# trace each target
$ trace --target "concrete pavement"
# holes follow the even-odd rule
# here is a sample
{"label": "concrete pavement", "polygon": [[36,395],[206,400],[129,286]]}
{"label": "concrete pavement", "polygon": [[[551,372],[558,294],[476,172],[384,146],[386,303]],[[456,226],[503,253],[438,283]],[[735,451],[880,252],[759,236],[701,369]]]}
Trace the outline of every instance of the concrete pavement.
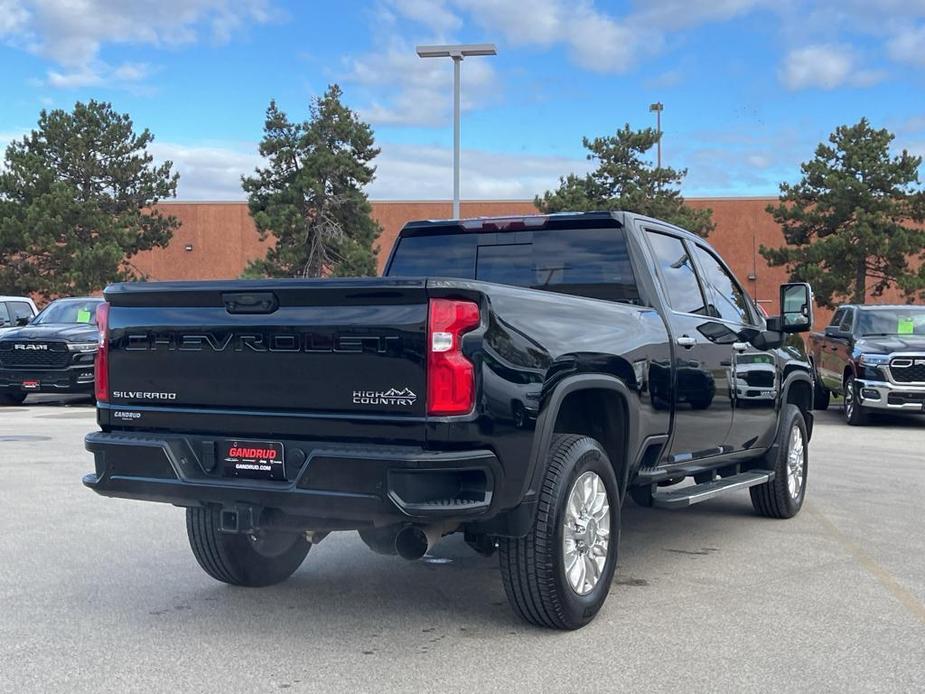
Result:
{"label": "concrete pavement", "polygon": [[861,429],[844,426],[837,409],[817,414],[804,512],[789,522],[756,517],[744,491],[681,511],[644,510],[627,501],[617,579],[605,608],[592,625],[573,634],[549,632],[521,624],[507,606],[495,558],[480,558],[454,536],[437,547],[433,560],[414,563],[370,553],[353,533],[334,534],[312,550],[302,568],[286,584],[264,589],[231,588],[213,581],[199,569],[187,545],[183,510],[168,506],[98,497],[80,485],[81,476],[93,468],[81,438],[96,425],[91,407],[44,398],[42,403],[0,411],[0,692],[219,691],[445,691],[452,692],[587,691],[925,691],[925,419],[892,420]]}

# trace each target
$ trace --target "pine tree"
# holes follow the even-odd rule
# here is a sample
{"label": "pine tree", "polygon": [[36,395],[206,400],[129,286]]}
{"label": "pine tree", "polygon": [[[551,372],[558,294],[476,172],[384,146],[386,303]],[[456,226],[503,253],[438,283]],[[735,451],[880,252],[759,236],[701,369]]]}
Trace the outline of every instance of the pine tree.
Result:
{"label": "pine tree", "polygon": [[370,164],[378,154],[371,128],[341,102],[342,93],[338,85],[331,85],[324,95],[311,102],[308,121],[294,123],[272,101],[267,111],[260,153],[269,162],[266,167],[257,169],[254,176],[241,179],[248,196],[249,208],[263,241],[271,236],[274,242],[264,258],[251,262],[244,274],[249,277],[288,277],[363,276],[376,274],[377,249],[374,244],[382,229],[371,216],[371,206],[363,189],[374,179],[375,167]]}
{"label": "pine tree", "polygon": [[925,229],[914,225],[925,220],[925,193],[917,188],[919,167],[923,160],[904,151],[894,157],[889,148],[895,136],[885,129],[874,130],[866,118],[862,118],[856,125],[838,127],[825,143],[819,144],[811,161],[802,164],[803,179],[795,185],[782,182],[778,205],[769,205],[767,210],[782,227],[787,246],[771,249],[762,246],[760,250],[771,266],[786,266],[794,281],[806,281],[812,284],[817,303],[830,307],[849,296],[854,303],[864,303],[869,293],[879,297],[889,286],[896,286],[910,299],[922,294],[925,284],[925,268],[918,262],[910,264],[910,259],[922,259],[925,242]]}
{"label": "pine tree", "polygon": [[583,145],[589,152],[586,159],[597,162],[597,169],[584,176],[570,175],[560,179],[559,187],[536,198],[535,203],[540,210],[546,213],[565,211],[618,210],[634,212],[664,220],[705,237],[714,227],[711,209],[695,209],[686,205],[678,187],[688,171],[655,166],[644,157],[658,142],[660,135],[652,128],[635,131],[627,124],[613,136],[592,139],[583,138]]}
{"label": "pine tree", "polygon": [[72,112],[60,110],[41,111],[37,129],[7,147],[0,171],[0,293],[35,294],[47,298],[65,294],[85,294],[100,290],[109,282],[140,277],[130,260],[139,252],[166,245],[180,222],[153,207],[161,199],[175,196],[178,178],[169,161],[157,166],[147,149],[155,137],[146,129],[137,134],[130,116],[116,113],[108,102],[77,103]]}

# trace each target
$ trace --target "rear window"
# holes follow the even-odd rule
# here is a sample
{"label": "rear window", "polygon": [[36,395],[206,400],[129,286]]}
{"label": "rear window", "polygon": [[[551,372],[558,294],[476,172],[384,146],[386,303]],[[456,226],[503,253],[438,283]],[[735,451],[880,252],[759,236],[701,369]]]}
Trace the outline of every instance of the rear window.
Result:
{"label": "rear window", "polygon": [[608,228],[499,233],[410,236],[401,238],[388,272],[389,277],[443,277],[479,280],[622,302],[638,303],[639,296],[622,229]]}

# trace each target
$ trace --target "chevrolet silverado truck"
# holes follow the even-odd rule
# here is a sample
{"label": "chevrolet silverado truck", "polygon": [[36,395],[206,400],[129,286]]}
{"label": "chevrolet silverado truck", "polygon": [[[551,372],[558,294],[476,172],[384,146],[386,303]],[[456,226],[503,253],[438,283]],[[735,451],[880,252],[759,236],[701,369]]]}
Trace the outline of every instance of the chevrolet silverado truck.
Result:
{"label": "chevrolet silverado truck", "polygon": [[92,395],[94,391],[94,364],[99,338],[96,323],[96,310],[103,300],[99,298],[67,298],[53,301],[31,320],[25,320],[25,309],[20,308],[19,326],[0,332],[0,405],[20,405],[30,393],[63,393]]}
{"label": "chevrolet silverado truck", "polygon": [[816,409],[826,409],[832,395],[844,397],[844,415],[847,423],[856,426],[867,424],[872,413],[922,413],[925,408],[925,307],[910,305],[844,305],[837,309],[823,333],[810,333],[810,356],[815,374],[815,395]]}
{"label": "chevrolet silverado truck", "polygon": [[[96,465],[83,484],[102,495],[185,506],[191,552],[208,575],[227,584],[261,587],[285,580],[300,566],[312,546],[333,531],[357,531],[371,550],[419,559],[443,536],[457,532],[477,552],[498,555],[504,587],[514,610],[527,621],[550,628],[577,629],[595,617],[610,589],[617,561],[622,504],[627,496],[643,506],[677,508],[747,487],[756,512],[772,518],[791,518],[803,505],[812,422],[812,375],[806,356],[784,344],[787,335],[811,326],[811,290],[804,284],[783,285],[781,296],[790,313],[765,320],[714,249],[692,234],[658,220],[617,212],[408,223],[402,230],[381,278],[132,283],[109,286],[100,309],[96,388],[99,430],[85,437]],[[737,363],[775,370],[760,386],[761,398],[738,395]]]}

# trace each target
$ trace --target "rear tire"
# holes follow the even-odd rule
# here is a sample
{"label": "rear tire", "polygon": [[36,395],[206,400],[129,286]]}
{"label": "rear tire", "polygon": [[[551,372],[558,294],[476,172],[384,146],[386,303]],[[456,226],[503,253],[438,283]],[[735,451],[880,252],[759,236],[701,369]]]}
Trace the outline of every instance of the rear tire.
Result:
{"label": "rear tire", "polygon": [[855,381],[853,374],[846,377],[844,389],[844,413],[847,424],[854,426],[863,426],[869,423],[869,415],[865,408],[860,404]]}
{"label": "rear tire", "polygon": [[769,468],[775,472],[774,480],[749,488],[754,509],[761,515],[772,518],[791,518],[800,511],[805,497],[808,465],[808,442],[806,424],[802,413],[796,405],[786,404],[782,414],[776,447],[768,455],[773,455],[773,459],[765,458]]}
{"label": "rear tire", "polygon": [[513,609],[525,620],[538,626],[567,630],[578,629],[591,621],[600,609],[608,595],[616,566],[620,517],[620,497],[615,474],[607,455],[598,442],[588,437],[573,435],[555,435],[546,459],[545,473],[533,527],[525,537],[499,540],[500,566],[506,593]]}
{"label": "rear tire", "polygon": [[237,533],[223,533],[220,529],[220,506],[210,505],[206,507],[187,508],[187,528],[190,545],[196,559],[204,571],[214,579],[232,585],[251,587],[262,587],[277,584],[289,578],[299,567],[305,558],[311,546],[303,533],[286,533],[267,531],[258,531],[253,534]]}
{"label": "rear tire", "polygon": [[28,395],[24,393],[5,393],[0,395],[0,406],[14,406],[21,405]]}

